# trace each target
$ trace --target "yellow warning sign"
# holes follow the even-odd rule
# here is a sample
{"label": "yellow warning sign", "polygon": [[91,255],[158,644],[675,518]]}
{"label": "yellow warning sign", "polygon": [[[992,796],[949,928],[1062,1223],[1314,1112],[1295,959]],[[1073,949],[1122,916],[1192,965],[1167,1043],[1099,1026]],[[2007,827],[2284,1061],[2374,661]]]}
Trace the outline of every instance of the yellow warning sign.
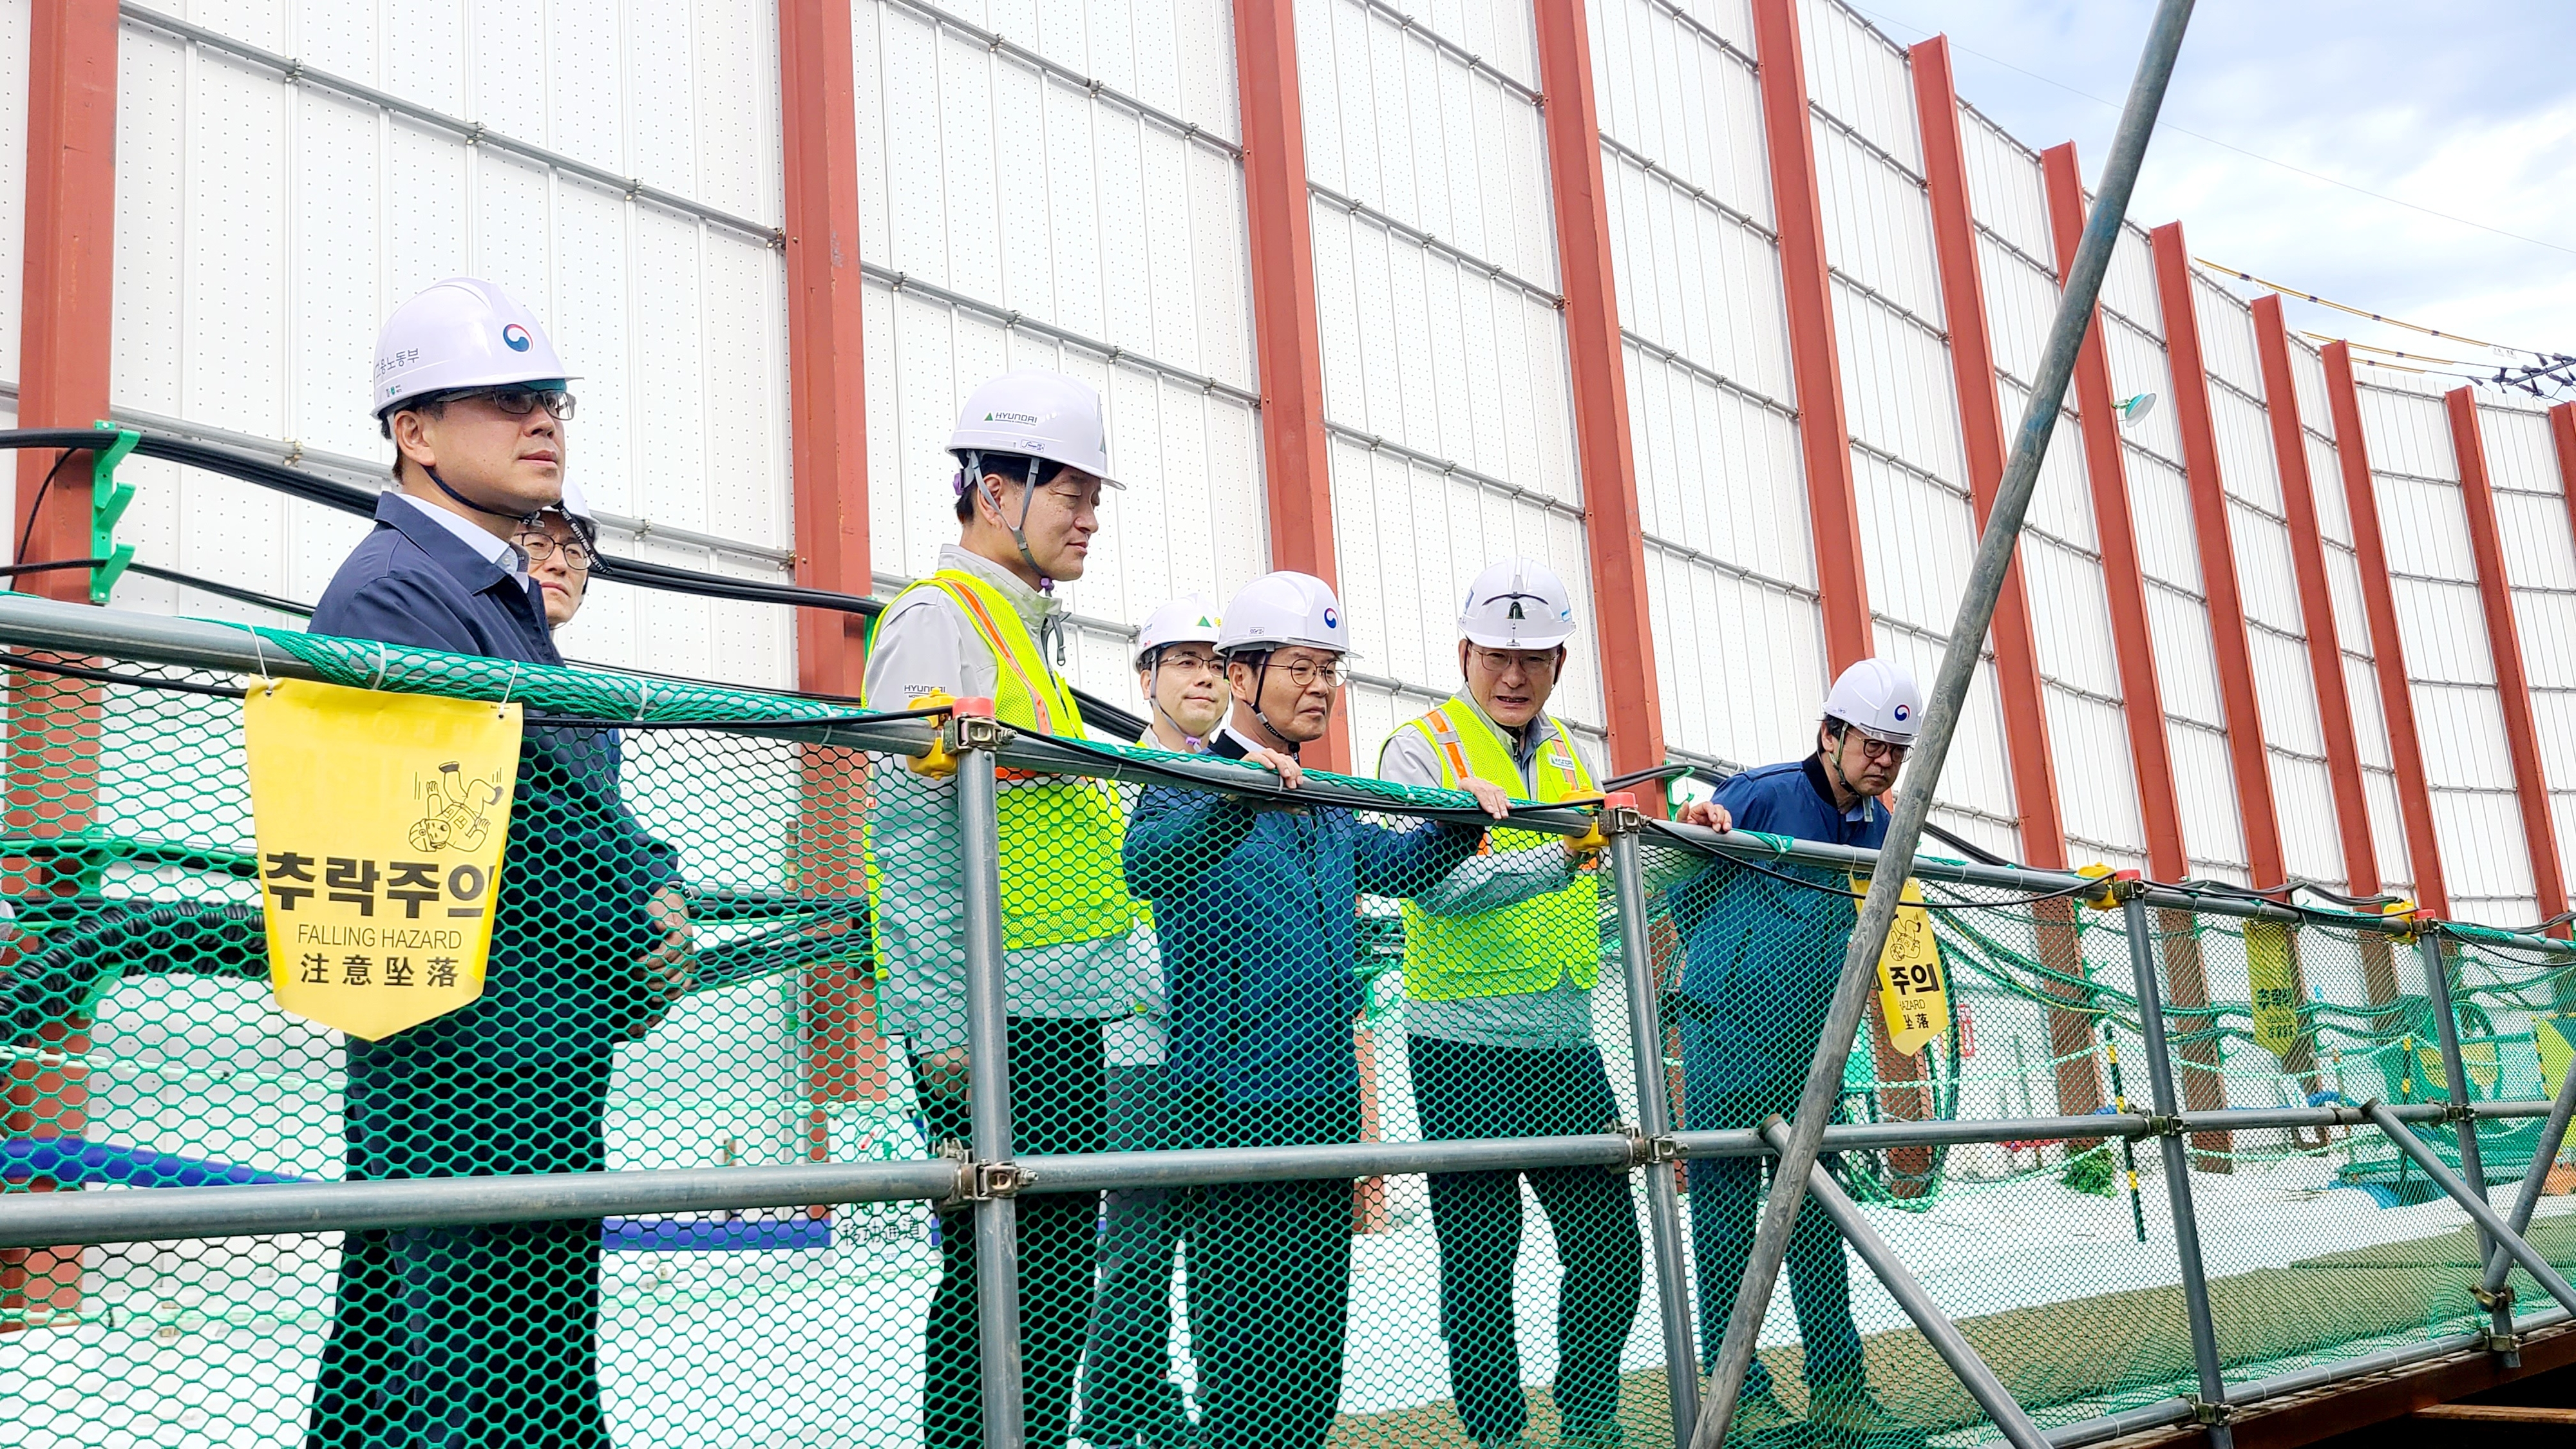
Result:
{"label": "yellow warning sign", "polygon": [[2276,1055],[2288,1054],[2303,1034],[2299,1011],[2302,1004],[2290,928],[2283,922],[2248,921],[2244,927],[2255,1043],[2263,1049]]}
{"label": "yellow warning sign", "polygon": [[[1894,918],[1879,963],[1881,998],[1889,1042],[1900,1054],[1911,1055],[1947,1032],[1949,1008],[1938,948],[1919,882],[1910,878],[1904,883],[1900,906]],[[1856,896],[1866,894],[1866,878],[1854,876],[1851,884]]]}
{"label": "yellow warning sign", "polygon": [[2541,1072],[2542,1094],[2553,1096],[2564,1081],[2572,1063],[2576,1063],[2576,1015],[2544,1014],[2533,1017],[2532,1022]]}
{"label": "yellow warning sign", "polygon": [[520,706],[366,691],[300,680],[249,691],[245,708],[248,769],[275,1000],[281,1009],[372,1042],[470,1004],[481,995],[521,738]]}

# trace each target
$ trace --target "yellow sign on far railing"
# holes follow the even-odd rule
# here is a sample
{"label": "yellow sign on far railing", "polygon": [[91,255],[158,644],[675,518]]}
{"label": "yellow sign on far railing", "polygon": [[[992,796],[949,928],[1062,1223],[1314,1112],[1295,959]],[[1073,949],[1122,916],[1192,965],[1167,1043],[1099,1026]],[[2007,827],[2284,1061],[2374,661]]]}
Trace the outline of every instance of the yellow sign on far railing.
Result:
{"label": "yellow sign on far railing", "polygon": [[249,691],[245,707],[246,745],[274,995],[280,1009],[367,1040],[380,1040],[474,1002],[482,991],[521,738],[521,707],[287,681]]}
{"label": "yellow sign on far railing", "polygon": [[[1940,956],[1919,881],[1909,878],[1904,884],[1897,913],[1891,923],[1879,963],[1881,1001],[1889,1040],[1897,1052],[1910,1056],[1947,1032],[1949,1010]],[[1867,878],[1852,876],[1854,895],[1866,895]]]}

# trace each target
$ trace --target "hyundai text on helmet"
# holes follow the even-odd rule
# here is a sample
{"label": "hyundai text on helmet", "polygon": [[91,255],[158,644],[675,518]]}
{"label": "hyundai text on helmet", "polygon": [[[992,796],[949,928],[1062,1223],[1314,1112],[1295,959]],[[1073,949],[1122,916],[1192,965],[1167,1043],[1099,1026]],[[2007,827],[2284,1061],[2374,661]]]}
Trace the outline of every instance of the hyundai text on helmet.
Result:
{"label": "hyundai text on helmet", "polygon": [[1565,643],[1577,630],[1570,593],[1557,574],[1530,559],[1514,558],[1487,567],[1471,584],[1458,622],[1461,636],[1473,644],[1492,649],[1533,650],[1553,649]]}
{"label": "hyundai text on helmet", "polygon": [[398,307],[382,328],[376,345],[370,411],[381,420],[412,399],[464,389],[539,384],[559,385],[571,378],[537,318],[500,288],[482,279],[459,277],[438,282]]}
{"label": "hyundai text on helmet", "polygon": [[1105,409],[1099,392],[1088,384],[1058,372],[1024,368],[993,377],[968,396],[947,446],[963,470],[957,489],[962,493],[988,471],[1014,478],[1018,470],[988,455],[1003,454],[1019,459],[1038,458],[1082,471],[1109,487],[1122,487],[1107,470]]}
{"label": "hyundai text on helmet", "polygon": [[1919,731],[1923,706],[1920,690],[1910,672],[1883,659],[1871,658],[1854,663],[1836,679],[1824,703],[1822,715],[1852,727],[1868,738],[1891,744],[1911,746]]}

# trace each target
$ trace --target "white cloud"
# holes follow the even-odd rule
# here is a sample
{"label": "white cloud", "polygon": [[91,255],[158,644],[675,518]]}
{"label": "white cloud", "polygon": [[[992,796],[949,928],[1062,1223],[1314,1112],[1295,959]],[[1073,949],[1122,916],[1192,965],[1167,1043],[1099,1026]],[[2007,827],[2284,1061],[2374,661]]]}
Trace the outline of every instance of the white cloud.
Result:
{"label": "white cloud", "polygon": [[[2195,253],[2381,314],[2518,347],[2576,351],[2576,97],[2562,60],[2576,40],[2576,6],[2497,8],[2288,0],[2198,7],[2130,215],[2145,226],[2180,218]],[[2124,98],[2153,5],[2147,0],[1868,0],[1854,5],[1893,36],[1909,43],[1938,28],[1951,34],[1961,94],[2036,148],[2074,138],[2090,175],[2099,171],[2117,111],[2061,86],[2115,102]],[[2292,325],[2410,351],[2440,352],[2442,342],[2295,301]],[[2292,166],[2463,220],[2451,220],[2300,174]],[[2512,239],[2467,221],[2554,245]]]}

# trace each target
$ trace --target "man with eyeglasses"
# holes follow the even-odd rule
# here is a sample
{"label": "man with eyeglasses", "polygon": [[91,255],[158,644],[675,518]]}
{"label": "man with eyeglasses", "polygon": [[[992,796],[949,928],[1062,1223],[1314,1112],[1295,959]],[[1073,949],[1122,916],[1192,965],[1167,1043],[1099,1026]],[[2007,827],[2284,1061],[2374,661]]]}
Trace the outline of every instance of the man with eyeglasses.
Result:
{"label": "man with eyeglasses", "polygon": [[[1761,872],[1719,859],[1666,891],[1686,959],[1673,1007],[1682,1028],[1685,1112],[1692,1129],[1746,1128],[1795,1111],[1857,919],[1852,877],[1815,868],[1770,864]],[[1887,834],[1888,813],[1880,798],[1892,789],[1920,725],[1923,698],[1910,673],[1875,657],[1846,668],[1829,691],[1809,757],[1741,772],[1678,817],[1685,823],[1753,831],[1876,850]],[[1809,1208],[1797,1220],[1786,1262],[1809,1392],[1808,1426],[1871,1444],[1920,1444],[1923,1435],[1895,1418],[1867,1388],[1861,1340],[1851,1316],[1848,1267],[1840,1238],[1822,1214]],[[1689,1169],[1702,1357],[1713,1363],[1751,1250],[1764,1192],[1761,1158],[1693,1158]],[[1743,1386],[1734,1423],[1748,1437],[1795,1423],[1776,1395],[1769,1371],[1757,1359]],[[1795,876],[1823,889],[1807,889],[1778,877]]]}
{"label": "man with eyeglasses", "polygon": [[[1154,908],[1170,999],[1171,1147],[1228,1148],[1356,1142],[1362,1123],[1353,1023],[1365,1003],[1354,969],[1358,895],[1410,896],[1432,887],[1474,851],[1484,831],[1446,822],[1403,831],[1340,807],[1277,808],[1277,801],[1157,784],[1141,792],[1124,847],[1129,882]],[[1189,1314],[1204,1406],[1199,1439],[1210,1449],[1319,1449],[1331,1431],[1340,1394],[1347,1327],[1354,1194],[1346,1179],[1210,1185],[1191,1229]],[[1296,751],[1325,733],[1348,667],[1349,629],[1330,587],[1311,575],[1280,571],[1250,582],[1224,609],[1219,643],[1233,707],[1209,754],[1270,765],[1292,791],[1303,786]],[[1467,786],[1490,816],[1508,812],[1502,790],[1482,780]]]}
{"label": "man with eyeglasses", "polygon": [[[1594,856],[1555,834],[1495,829],[1488,849],[1405,905],[1404,1015],[1410,1076],[1423,1137],[1436,1140],[1574,1135],[1613,1130],[1622,1116],[1593,1033],[1592,996],[1603,958]],[[1528,1420],[1513,1307],[1514,1272],[1523,1231],[1522,1178],[1548,1217],[1563,1277],[1558,1297],[1558,1368],[1552,1391],[1565,1445],[1617,1444],[1620,1358],[1641,1296],[1643,1252],[1628,1181],[1588,1167],[1431,1174],[1427,1183],[1441,1269],[1441,1322],[1456,1405],[1470,1438],[1480,1445],[1519,1444]],[[1567,726],[1546,713],[1578,625],[1563,580],[1536,561],[1514,558],[1488,567],[1470,584],[1459,621],[1462,689],[1446,703],[1397,728],[1381,751],[1380,778],[1417,787],[1460,789],[1472,780],[1491,781],[1534,803],[1597,799],[1602,795]]]}
{"label": "man with eyeglasses", "polygon": [[[618,797],[619,742],[612,731],[524,730],[483,993],[473,1004],[382,1041],[348,1040],[344,1112],[349,1180],[605,1170],[605,1111],[616,1045],[636,1039],[667,1005],[689,951],[674,851],[644,833]],[[345,560],[316,607],[312,632],[541,665],[559,665],[545,589],[515,538],[548,535],[544,514],[566,506],[566,371],[535,317],[490,282],[458,277],[436,284],[398,309],[379,335],[370,402],[398,455],[372,531]],[[342,1248],[336,1316],[324,1348],[307,1442],[314,1449],[395,1443],[524,1443],[607,1449],[596,1353],[601,1223],[595,1219],[348,1233]]]}

